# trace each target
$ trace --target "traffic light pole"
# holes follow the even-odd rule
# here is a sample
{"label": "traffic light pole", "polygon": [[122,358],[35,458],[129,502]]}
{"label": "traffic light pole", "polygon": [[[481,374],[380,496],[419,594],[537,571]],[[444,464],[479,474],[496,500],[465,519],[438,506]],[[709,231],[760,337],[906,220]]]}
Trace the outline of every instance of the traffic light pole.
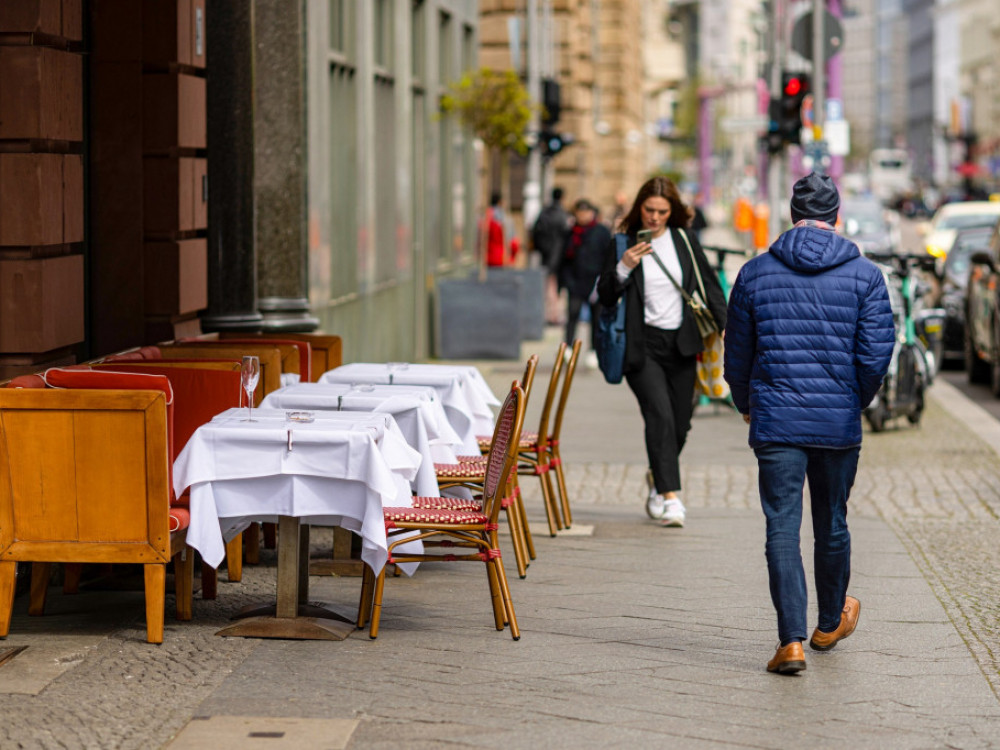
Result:
{"label": "traffic light pole", "polygon": [[[768,185],[767,195],[769,202],[769,235],[772,239],[781,232],[781,209],[785,198],[783,186],[786,173],[785,150],[781,148],[780,152],[771,154],[768,163],[767,181]],[[772,101],[777,101],[781,96],[781,77],[785,62],[785,55],[783,34],[785,29],[785,0],[772,0],[772,60],[769,85]]]}
{"label": "traffic light pole", "polygon": [[[813,31],[813,68],[812,85],[814,125],[813,130],[813,137],[816,142],[824,141],[825,112],[826,108],[826,70],[824,25],[826,10],[826,0],[813,0],[813,11],[812,15]],[[816,171],[822,171],[822,164],[816,164],[821,168]]]}
{"label": "traffic light pole", "polygon": [[[538,0],[527,0],[526,9],[526,20],[528,48],[527,53],[527,81],[528,93],[534,102],[541,101],[540,40],[539,36]],[[540,147],[536,146],[529,151],[527,165],[527,178],[523,187],[523,216],[526,227],[531,227],[540,212],[541,206],[541,179],[542,171]],[[540,133],[540,115],[535,107],[529,125],[529,132]]]}

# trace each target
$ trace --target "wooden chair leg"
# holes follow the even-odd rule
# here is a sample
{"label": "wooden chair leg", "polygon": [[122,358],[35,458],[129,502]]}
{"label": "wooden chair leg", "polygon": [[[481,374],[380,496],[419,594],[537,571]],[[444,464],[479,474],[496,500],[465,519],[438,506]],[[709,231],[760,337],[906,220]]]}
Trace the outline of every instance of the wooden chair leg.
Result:
{"label": "wooden chair leg", "polygon": [[254,521],[243,533],[244,541],[245,559],[246,563],[254,565],[259,564],[260,538],[260,525]]}
{"label": "wooden chair leg", "polygon": [[163,642],[165,601],[165,564],[161,563],[144,564],[145,596],[146,619],[147,629],[147,642],[159,644]]}
{"label": "wooden chair leg", "polygon": [[572,517],[561,456],[560,456],[558,447],[553,447],[551,466],[556,475],[556,483],[561,504],[564,523],[567,528],[571,527],[572,523]]}
{"label": "wooden chair leg", "polygon": [[550,470],[543,473],[540,478],[544,487],[544,492],[548,500],[551,504],[552,512],[555,518],[557,529],[562,530],[567,527],[563,520],[552,477],[551,467]]}
{"label": "wooden chair leg", "polygon": [[227,575],[230,582],[241,582],[242,578],[243,548],[243,536],[239,534],[226,544]]}
{"label": "wooden chair leg", "polygon": [[519,640],[520,634],[505,574],[501,560],[497,559],[488,563],[495,568],[508,624],[510,628],[513,640]]}
{"label": "wooden chair leg", "polygon": [[557,531],[562,529],[561,519],[553,495],[551,481],[548,476],[548,472],[544,472],[538,475],[548,522],[550,536],[554,537],[557,535]]}
{"label": "wooden chair leg", "polygon": [[264,547],[267,549],[275,549],[277,545],[277,525],[273,523],[265,523],[260,524],[262,525],[264,540]]}
{"label": "wooden chair leg", "polygon": [[195,550],[187,547],[173,556],[175,585],[175,597],[176,619],[180,621],[188,621],[192,619],[193,579]]}
{"label": "wooden chair leg", "polygon": [[217,570],[202,562],[202,573],[201,577],[202,587],[202,596],[203,600],[215,600],[217,596]]}
{"label": "wooden chair leg", "polygon": [[362,583],[357,622],[357,629],[363,629],[371,613],[375,579],[374,573],[368,565],[364,565],[362,575]]}
{"label": "wooden chair leg", "polygon": [[536,560],[536,552],[533,542],[533,538],[527,516],[522,494],[515,478],[515,494],[517,507],[520,518],[520,525],[523,531],[525,544],[529,560]]}
{"label": "wooden chair leg", "polygon": [[17,563],[13,561],[0,561],[0,637],[6,637],[9,631],[16,587],[16,571]]}
{"label": "wooden chair leg", "polygon": [[369,629],[369,637],[373,640],[377,638],[380,620],[385,577],[385,566],[377,576],[375,584],[370,628]]}
{"label": "wooden chair leg", "polygon": [[44,614],[46,597],[52,570],[52,563],[42,562],[32,563],[28,615],[39,616]]}
{"label": "wooden chair leg", "polygon": [[63,594],[77,594],[79,589],[79,585],[83,569],[83,563],[66,563],[64,566],[64,575]]}
{"label": "wooden chair leg", "polygon": [[506,623],[501,592],[495,566],[490,561],[486,561],[486,568],[491,596],[491,601],[493,609],[496,630],[502,631]]}
{"label": "wooden chair leg", "polygon": [[512,490],[509,486],[508,491],[510,494],[505,509],[513,547],[519,577],[523,580],[526,576],[526,572],[527,564],[522,531],[519,522],[519,513],[516,502],[516,497],[512,494]]}
{"label": "wooden chair leg", "polygon": [[543,500],[550,536],[555,537],[557,534],[556,520],[551,503],[546,494],[545,484],[543,476],[539,476],[540,484],[542,492]]}

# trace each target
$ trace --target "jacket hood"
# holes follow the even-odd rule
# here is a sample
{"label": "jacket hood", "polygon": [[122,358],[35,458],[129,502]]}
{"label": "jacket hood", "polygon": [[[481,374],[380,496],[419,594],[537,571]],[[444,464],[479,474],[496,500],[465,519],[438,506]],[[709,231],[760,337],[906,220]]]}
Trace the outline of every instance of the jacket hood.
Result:
{"label": "jacket hood", "polygon": [[807,226],[790,229],[781,235],[770,248],[770,253],[785,265],[794,270],[805,273],[819,273],[835,267],[860,256],[860,251],[856,244],[830,230]]}

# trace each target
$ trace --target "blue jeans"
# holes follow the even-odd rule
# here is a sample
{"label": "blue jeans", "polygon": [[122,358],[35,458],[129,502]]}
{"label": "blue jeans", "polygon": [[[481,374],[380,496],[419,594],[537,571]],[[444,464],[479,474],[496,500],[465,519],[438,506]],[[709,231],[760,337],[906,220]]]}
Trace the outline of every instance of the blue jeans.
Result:
{"label": "blue jeans", "polygon": [[766,444],[755,449],[759,470],[759,488],[762,506],[766,519],[766,555],[768,566],[771,598],[777,613],[779,638],[782,646],[793,640],[805,640],[807,636],[807,590],[800,548],[800,536],[804,481],[809,480],[814,537],[814,570],[819,616],[818,628],[829,633],[839,626],[850,576],[850,536],[846,519],[848,498],[855,479],[860,446],[846,449],[809,448],[783,444]]}

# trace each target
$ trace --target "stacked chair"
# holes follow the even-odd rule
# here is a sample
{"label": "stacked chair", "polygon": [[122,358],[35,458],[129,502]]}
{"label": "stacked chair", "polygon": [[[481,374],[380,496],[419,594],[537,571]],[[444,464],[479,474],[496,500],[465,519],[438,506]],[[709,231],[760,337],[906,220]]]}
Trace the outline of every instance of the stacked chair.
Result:
{"label": "stacked chair", "polygon": [[[538,432],[523,432],[518,451],[517,474],[524,476],[535,476],[539,478],[550,535],[555,536],[558,530],[569,527],[572,521],[559,444],[559,438],[564,414],[582,343],[578,339],[573,345],[569,359],[565,364],[565,375],[553,422],[553,429],[549,431],[549,423],[563,371],[566,347],[565,343],[560,343],[541,412]],[[489,451],[490,437],[479,436],[480,450]],[[554,486],[551,475],[553,471],[558,479]],[[556,501],[556,487],[559,493],[559,502]]]}
{"label": "stacked chair", "polygon": [[[512,471],[501,502],[501,507],[505,512],[511,534],[519,578],[525,578],[529,559],[535,559],[535,550],[517,479],[517,471]],[[439,487],[443,490],[456,487],[465,488],[482,494],[486,476],[486,455],[473,456],[458,456],[457,464],[435,464]],[[476,499],[448,498],[418,498],[414,499],[414,507],[477,511],[481,509],[481,501]],[[532,355],[528,360],[524,374],[520,382],[526,405],[529,400],[538,359],[537,355]]]}
{"label": "stacked chair", "polygon": [[[490,590],[496,630],[502,630],[509,624],[512,639],[518,640],[520,635],[498,544],[497,531],[503,493],[516,466],[525,406],[524,392],[515,381],[500,410],[486,462],[481,510],[457,510],[448,508],[388,507],[383,509],[388,547],[388,564],[430,561],[472,561],[485,563]],[[378,635],[385,581],[385,567],[376,575],[367,565],[364,572],[357,624],[362,629],[370,618],[369,636],[373,639]],[[396,551],[399,545],[417,540],[423,541],[426,546],[438,540],[441,546],[470,550],[467,554],[402,554]]]}

